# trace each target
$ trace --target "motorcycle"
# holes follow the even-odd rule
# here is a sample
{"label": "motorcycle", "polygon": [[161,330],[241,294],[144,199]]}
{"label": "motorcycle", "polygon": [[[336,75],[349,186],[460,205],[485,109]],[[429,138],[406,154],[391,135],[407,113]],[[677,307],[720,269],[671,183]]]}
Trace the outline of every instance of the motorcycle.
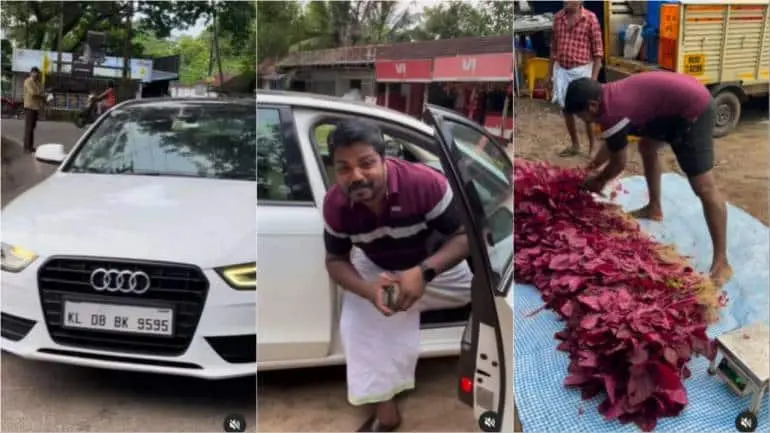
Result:
{"label": "motorcycle", "polygon": [[77,114],[74,122],[77,127],[81,129],[91,124],[96,120],[97,116],[97,104],[98,102],[96,93],[90,93],[88,99],[87,106]]}

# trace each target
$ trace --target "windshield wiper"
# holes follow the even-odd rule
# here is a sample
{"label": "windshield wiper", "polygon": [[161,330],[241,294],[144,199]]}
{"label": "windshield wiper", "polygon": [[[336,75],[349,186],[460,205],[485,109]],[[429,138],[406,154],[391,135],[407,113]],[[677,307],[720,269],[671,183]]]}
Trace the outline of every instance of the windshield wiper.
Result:
{"label": "windshield wiper", "polygon": [[255,181],[257,180],[255,175],[254,174],[244,173],[228,173],[222,176],[223,179],[240,180]]}
{"label": "windshield wiper", "polygon": [[122,174],[130,175],[153,176],[176,177],[199,178],[205,177],[194,173],[184,172],[163,172],[155,170],[132,170],[121,173]]}
{"label": "windshield wiper", "polygon": [[78,173],[101,174],[110,174],[114,172],[102,169],[83,167],[76,167],[72,166],[64,172]]}

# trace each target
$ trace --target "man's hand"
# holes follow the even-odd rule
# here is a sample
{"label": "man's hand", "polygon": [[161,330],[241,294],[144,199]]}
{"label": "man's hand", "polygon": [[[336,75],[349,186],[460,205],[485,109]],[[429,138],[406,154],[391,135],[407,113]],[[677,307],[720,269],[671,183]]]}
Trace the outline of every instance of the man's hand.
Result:
{"label": "man's hand", "polygon": [[583,187],[592,193],[601,194],[605,187],[607,183],[607,181],[603,179],[599,176],[590,176],[585,179],[583,183]]}
{"label": "man's hand", "polygon": [[369,283],[369,295],[368,297],[371,303],[385,316],[390,316],[396,313],[396,311],[391,310],[388,306],[386,301],[384,288],[393,284],[399,284],[397,276],[386,273],[381,273],[378,278]]}
{"label": "man's hand", "polygon": [[405,311],[412,307],[423,295],[425,291],[425,283],[421,268],[417,266],[398,273],[397,277],[400,291],[399,292],[397,303],[399,310]]}

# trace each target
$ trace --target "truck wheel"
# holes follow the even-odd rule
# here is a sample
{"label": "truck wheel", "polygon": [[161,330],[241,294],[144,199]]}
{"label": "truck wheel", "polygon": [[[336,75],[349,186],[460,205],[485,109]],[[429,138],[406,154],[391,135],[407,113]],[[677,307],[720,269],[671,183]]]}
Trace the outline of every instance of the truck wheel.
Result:
{"label": "truck wheel", "polygon": [[716,114],[715,125],[713,133],[713,137],[717,138],[725,136],[735,128],[740,120],[741,110],[741,103],[739,97],[731,90],[723,90],[714,98],[716,109]]}

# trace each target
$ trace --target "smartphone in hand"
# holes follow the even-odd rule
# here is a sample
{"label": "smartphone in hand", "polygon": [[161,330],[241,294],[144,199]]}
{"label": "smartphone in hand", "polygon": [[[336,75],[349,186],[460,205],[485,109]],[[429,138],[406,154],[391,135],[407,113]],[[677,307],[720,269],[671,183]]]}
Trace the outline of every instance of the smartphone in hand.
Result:
{"label": "smartphone in hand", "polygon": [[398,302],[399,290],[398,285],[394,284],[390,284],[390,285],[383,287],[384,295],[384,300],[385,306],[389,309],[394,312],[398,311]]}

